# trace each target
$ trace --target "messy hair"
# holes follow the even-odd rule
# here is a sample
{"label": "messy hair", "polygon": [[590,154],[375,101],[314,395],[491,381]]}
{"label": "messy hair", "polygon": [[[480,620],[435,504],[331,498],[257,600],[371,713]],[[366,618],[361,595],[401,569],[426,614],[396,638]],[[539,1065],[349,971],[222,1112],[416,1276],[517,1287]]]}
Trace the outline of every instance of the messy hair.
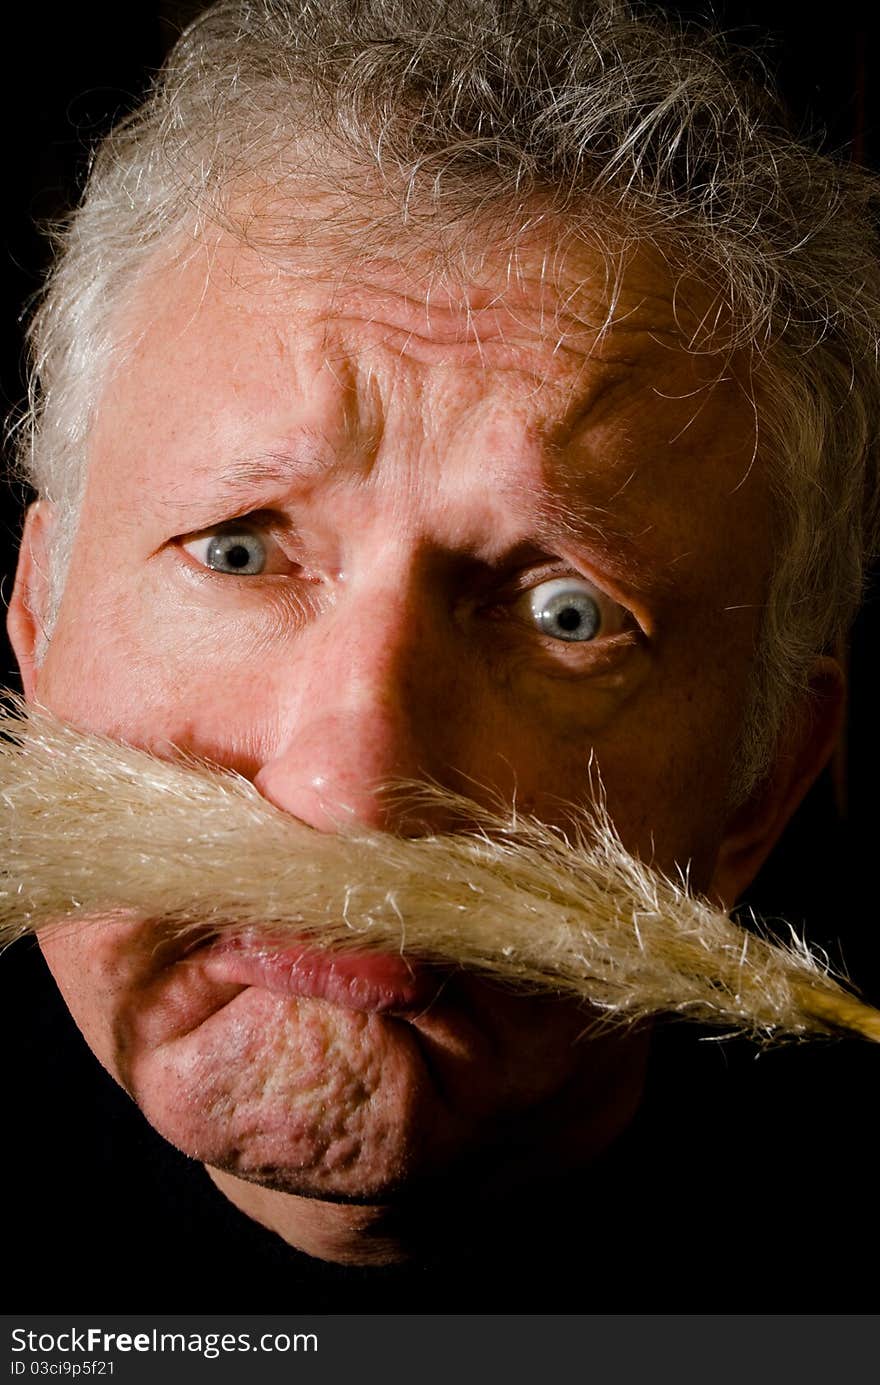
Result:
{"label": "messy hair", "polygon": [[[740,352],[753,388],[759,452],[772,480],[778,548],[764,610],[733,793],[742,796],[766,769],[786,715],[816,655],[842,641],[859,601],[866,563],[878,548],[877,450],[880,269],[875,222],[877,183],[868,173],[817,152],[794,135],[761,67],[711,34],[620,0],[220,0],[181,36],[143,107],[112,132],[96,153],[83,202],[60,234],[58,261],[31,327],[34,379],[21,456],[25,476],[59,511],[54,590],[59,595],[84,485],[86,442],[102,383],[113,359],[118,314],[158,252],[196,241],[209,225],[232,224],[234,206],[271,204],[275,237],[304,235],[291,181],[331,197],[320,233],[369,255],[399,242],[461,248],[487,220],[511,251],[520,235],[538,226],[563,227],[567,243],[600,241],[621,273],[633,248],[659,251],[677,278],[696,272],[713,305],[683,342],[692,351]],[[239,234],[257,234],[239,219]]]}

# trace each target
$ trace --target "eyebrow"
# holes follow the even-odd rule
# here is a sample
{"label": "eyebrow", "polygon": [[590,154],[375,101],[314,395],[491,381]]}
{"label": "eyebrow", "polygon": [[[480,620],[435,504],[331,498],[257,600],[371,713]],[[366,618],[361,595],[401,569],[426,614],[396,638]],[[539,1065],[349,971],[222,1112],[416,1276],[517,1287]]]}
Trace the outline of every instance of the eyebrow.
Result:
{"label": "eyebrow", "polygon": [[[285,496],[298,484],[318,479],[340,469],[343,464],[339,456],[328,447],[327,440],[304,429],[301,446],[294,451],[271,451],[232,460],[220,467],[200,466],[166,498],[165,503],[172,507],[195,529],[197,518],[206,523],[228,513],[229,517],[258,509]],[[192,494],[203,486],[204,494]]]}

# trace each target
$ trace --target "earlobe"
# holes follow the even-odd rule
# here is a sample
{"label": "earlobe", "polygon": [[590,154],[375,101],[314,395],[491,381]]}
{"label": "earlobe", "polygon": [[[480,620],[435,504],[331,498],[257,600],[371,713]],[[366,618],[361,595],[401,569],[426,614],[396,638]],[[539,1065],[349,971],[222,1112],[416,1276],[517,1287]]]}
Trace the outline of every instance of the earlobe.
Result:
{"label": "earlobe", "polygon": [[846,694],[846,682],[840,660],[822,655],[816,659],[810,674],[809,690],[782,735],[778,752],[772,769],[746,802],[737,808],[729,822],[719,852],[709,894],[729,911],[755,877],[803,798],[830,758],[843,724]]}
{"label": "earlobe", "polygon": [[48,501],[38,501],[30,506],[26,516],[15,581],[7,615],[7,625],[10,642],[19,664],[25,696],[30,701],[34,696],[38,674],[39,660],[50,609],[50,566],[49,543],[54,524],[54,510]]}

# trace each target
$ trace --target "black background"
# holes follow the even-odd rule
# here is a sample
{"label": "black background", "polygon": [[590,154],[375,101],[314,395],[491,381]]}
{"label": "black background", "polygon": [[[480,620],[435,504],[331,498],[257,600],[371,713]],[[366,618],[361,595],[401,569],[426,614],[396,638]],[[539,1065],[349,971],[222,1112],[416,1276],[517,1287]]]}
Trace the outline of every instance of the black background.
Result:
{"label": "black background", "polygon": [[[26,8],[4,22],[7,71],[3,85],[5,142],[0,383],[2,409],[12,419],[24,393],[20,325],[46,265],[47,251],[37,225],[62,214],[75,200],[83,180],[90,148],[114,119],[132,107],[182,23],[202,7],[186,0],[103,2]],[[878,823],[876,804],[880,751],[877,716],[878,667],[874,652],[880,628],[880,605],[870,591],[850,646],[851,696],[846,738],[831,770],[823,774],[748,898],[765,916],[783,915],[808,934],[874,1003],[880,1003],[880,953],[874,869]],[[870,5],[851,1],[827,7],[822,23],[805,20],[805,7],[778,3],[718,3],[713,9],[718,22],[745,44],[762,48],[801,124],[826,130],[826,144],[876,166],[880,163],[880,54],[869,17]],[[772,1092],[792,1074],[792,1087],[808,1102],[814,1081],[820,1093],[835,1088],[834,1130],[823,1137],[840,1152],[861,1146],[868,1137],[865,1110],[876,1106],[878,1063],[857,1044],[842,1044],[831,1058],[821,1052],[810,1071],[785,1054],[763,1060],[772,1077],[765,1103],[775,1102]],[[26,979],[31,961],[17,962],[13,954],[0,964],[3,1034],[9,1044],[33,1021],[30,996],[13,967]],[[4,491],[0,528],[0,566],[4,596],[8,596],[25,494],[11,482]],[[851,1166],[846,1159],[834,1165],[835,1187],[814,1190],[832,1208]],[[30,1104],[26,1122],[49,1125],[62,1114],[75,1121],[75,1110],[35,1113],[38,1103]],[[0,643],[0,678],[16,687],[14,661],[6,643]],[[857,1218],[869,1193],[859,1192],[847,1215]],[[8,1099],[20,1103],[30,1081],[24,1076]],[[670,6],[689,15],[706,13],[706,6]],[[741,1055],[719,1060],[728,1068],[751,1061]],[[26,1195],[19,1211],[29,1216]]]}

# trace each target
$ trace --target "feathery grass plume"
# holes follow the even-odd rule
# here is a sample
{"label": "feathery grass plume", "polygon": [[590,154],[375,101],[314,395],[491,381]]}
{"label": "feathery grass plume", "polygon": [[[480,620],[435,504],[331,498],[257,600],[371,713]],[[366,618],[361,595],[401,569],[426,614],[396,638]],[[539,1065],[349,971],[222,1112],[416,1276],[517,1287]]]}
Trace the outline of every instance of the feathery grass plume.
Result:
{"label": "feathery grass plume", "polygon": [[394,951],[479,972],[524,989],[578,998],[606,1017],[627,1021],[670,1012],[766,1038],[852,1031],[880,1042],[880,1014],[844,991],[798,939],[784,946],[747,932],[716,908],[626,852],[600,798],[583,812],[582,826],[566,832],[515,814],[500,815],[433,788],[424,792],[469,825],[468,830],[406,839],[343,824],[338,834],[317,832],[271,805],[245,779],[209,766],[167,761],[63,724],[48,713],[16,705],[0,717],[0,805],[6,849],[0,884],[0,944],[31,931],[118,911],[133,911],[159,929],[202,936],[246,931],[272,942],[306,935],[319,946]]}

